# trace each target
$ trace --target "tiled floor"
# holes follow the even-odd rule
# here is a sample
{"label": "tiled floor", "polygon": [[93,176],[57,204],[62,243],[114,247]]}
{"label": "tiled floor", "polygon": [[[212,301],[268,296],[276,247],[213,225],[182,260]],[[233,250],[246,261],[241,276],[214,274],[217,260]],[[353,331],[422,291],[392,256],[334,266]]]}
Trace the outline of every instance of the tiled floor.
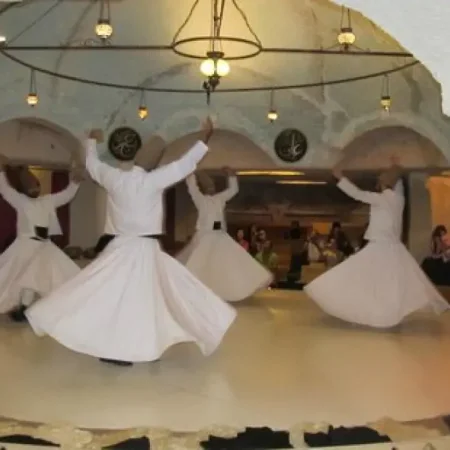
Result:
{"label": "tiled floor", "polygon": [[203,358],[194,346],[184,345],[173,348],[158,362],[126,368],[111,367],[89,357],[73,353],[48,338],[37,338],[26,325],[9,324],[5,318],[0,320],[0,415],[26,420],[52,422],[68,421],[78,426],[112,428],[139,426],[164,426],[178,430],[195,430],[211,424],[242,425],[269,425],[273,427],[288,427],[300,422],[330,422],[334,424],[360,424],[388,416],[398,420],[413,420],[436,416],[450,412],[450,312],[439,318],[424,313],[413,317],[399,329],[389,332],[375,331],[347,325],[325,316],[300,292],[269,291],[238,306],[238,320],[230,331],[218,352],[209,358]]}

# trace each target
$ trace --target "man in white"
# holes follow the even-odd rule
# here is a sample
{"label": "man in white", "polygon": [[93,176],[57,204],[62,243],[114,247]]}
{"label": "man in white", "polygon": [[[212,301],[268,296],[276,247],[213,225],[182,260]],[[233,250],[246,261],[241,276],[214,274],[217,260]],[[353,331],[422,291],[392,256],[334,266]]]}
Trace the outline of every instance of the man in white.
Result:
{"label": "man in white", "polygon": [[168,347],[183,342],[195,342],[206,356],[217,348],[236,316],[236,312],[200,282],[175,260],[162,251],[157,238],[162,234],[164,190],[178,182],[194,171],[198,163],[207,153],[207,143],[213,131],[212,124],[209,119],[204,126],[205,140],[198,142],[178,161],[149,172],[135,165],[129,171],[113,167],[100,161],[96,149],[96,142],[103,142],[102,131],[93,129],[86,144],[86,168],[93,179],[107,190],[108,195],[105,234],[115,236],[98,258],[73,279],[26,311],[27,318],[37,334],[48,334],[63,345],[75,351],[97,357],[103,361],[120,365],[157,360]]}
{"label": "man in white", "polygon": [[325,312],[348,322],[380,328],[389,328],[397,325],[408,315],[420,309],[431,306],[437,314],[449,308],[448,304],[427,278],[401,241],[402,223],[402,216],[405,200],[399,166],[394,158],[391,167],[380,175],[378,185],[379,192],[362,191],[347,179],[338,164],[333,173],[339,181],[338,187],[350,197],[370,205],[370,221],[365,237],[369,242],[364,248],[324,274],[314,280],[305,287],[305,291]]}
{"label": "man in white", "polygon": [[197,183],[195,174],[188,177],[187,184],[190,195],[198,211],[198,217],[196,227],[196,233],[192,240],[180,254],[177,259],[184,264],[191,272],[220,297],[229,302],[239,301],[247,298],[260,289],[266,288],[272,283],[273,275],[257,261],[240,245],[228,235],[225,214],[226,203],[239,192],[237,176],[227,167],[224,171],[228,181],[228,187],[220,192],[216,192],[215,184],[212,178],[205,173],[200,173],[202,192]]}
{"label": "man in white", "polygon": [[72,180],[67,188],[55,194],[41,195],[41,190],[39,182],[25,167],[21,168],[20,179],[23,193],[19,192],[10,186],[4,170],[8,160],[2,156],[0,163],[0,193],[3,197],[17,212],[17,236],[14,242],[0,257],[0,314],[9,313],[11,318],[18,321],[25,319],[23,312],[34,301],[39,297],[47,294],[77,274],[80,269],[74,262],[49,240],[50,236],[63,234],[57,217],[56,209],[70,202],[76,194],[79,187],[80,175],[76,170],[72,174]]}

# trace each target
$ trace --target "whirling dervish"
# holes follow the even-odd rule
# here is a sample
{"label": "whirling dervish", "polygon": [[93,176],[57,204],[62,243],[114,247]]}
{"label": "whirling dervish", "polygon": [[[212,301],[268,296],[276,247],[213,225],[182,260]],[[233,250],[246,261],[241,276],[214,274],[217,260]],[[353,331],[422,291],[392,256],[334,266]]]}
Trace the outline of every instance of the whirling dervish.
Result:
{"label": "whirling dervish", "polygon": [[203,172],[199,174],[203,193],[198,186],[195,174],[191,175],[187,180],[188,191],[198,211],[198,217],[196,225],[196,233],[188,245],[178,254],[178,260],[184,264],[191,272],[220,297],[225,300],[231,302],[239,301],[247,298],[259,290],[268,287],[272,282],[273,276],[246,251],[228,235],[225,217],[225,211],[226,203],[238,193],[238,183],[236,175],[229,169],[223,169],[228,181],[228,188],[217,193],[213,179]]}
{"label": "whirling dervish", "polygon": [[56,210],[71,201],[77,193],[81,179],[81,174],[75,170],[72,174],[72,180],[67,188],[55,194],[41,195],[41,189],[40,184],[36,177],[25,167],[20,168],[20,176],[21,192],[11,187],[5,173],[5,168],[9,161],[1,155],[0,168],[0,193],[7,202],[17,211],[17,237],[10,247],[0,257],[0,314],[9,313],[12,319],[18,321],[25,320],[24,310],[40,297],[49,293],[76,275],[81,270],[73,261],[50,240],[51,236],[63,234],[58,220]]}
{"label": "whirling dervish", "polygon": [[448,309],[449,305],[430,282],[401,240],[403,212],[405,202],[403,182],[400,177],[401,171],[396,159],[392,159],[392,166],[378,177],[378,193],[360,190],[344,176],[339,164],[332,172],[339,181],[337,186],[350,197],[370,205],[370,220],[365,236],[369,243],[364,248],[314,280],[305,287],[305,292],[327,313],[348,322],[380,328],[389,328],[397,325],[409,314],[429,306],[438,314]]}
{"label": "whirling dervish", "polygon": [[208,355],[215,351],[236,317],[236,312],[199,281],[181,264],[161,250],[158,238],[162,236],[163,218],[163,196],[165,189],[181,180],[194,171],[198,163],[207,153],[207,143],[213,131],[210,119],[205,122],[203,142],[199,141],[180,160],[149,172],[135,165],[127,171],[100,161],[96,147],[96,142],[103,142],[103,133],[99,130],[91,130],[86,145],[86,167],[93,180],[105,188],[108,194],[105,233],[112,238],[100,255],[76,277],[27,310],[26,316],[37,335],[47,334],[69,349],[99,358],[104,362],[120,365],[130,365],[134,362],[147,362],[157,360],[169,347],[182,342],[195,342],[204,355]]}

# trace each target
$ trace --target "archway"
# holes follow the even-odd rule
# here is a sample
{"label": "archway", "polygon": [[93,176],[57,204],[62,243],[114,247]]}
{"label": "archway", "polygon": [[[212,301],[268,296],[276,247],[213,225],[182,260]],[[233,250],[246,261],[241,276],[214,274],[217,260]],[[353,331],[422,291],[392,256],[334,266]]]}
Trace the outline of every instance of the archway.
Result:
{"label": "archway", "polygon": [[372,170],[384,167],[389,163],[389,158],[396,155],[400,160],[403,166],[409,168],[442,167],[446,165],[446,160],[441,150],[430,140],[412,129],[402,126],[388,126],[373,129],[358,136],[345,147],[341,150],[341,161],[346,169],[355,170]]}
{"label": "archway", "polygon": [[[257,169],[268,169],[277,167],[273,160],[269,157],[267,153],[247,137],[233,131],[222,129],[217,129],[214,134],[209,144],[209,152],[201,162],[199,166],[200,169],[219,169],[225,166],[240,170]],[[166,147],[166,148],[158,165],[164,165],[177,159],[183,155],[195,142],[201,138],[201,133],[191,133],[180,138],[174,141]]]}

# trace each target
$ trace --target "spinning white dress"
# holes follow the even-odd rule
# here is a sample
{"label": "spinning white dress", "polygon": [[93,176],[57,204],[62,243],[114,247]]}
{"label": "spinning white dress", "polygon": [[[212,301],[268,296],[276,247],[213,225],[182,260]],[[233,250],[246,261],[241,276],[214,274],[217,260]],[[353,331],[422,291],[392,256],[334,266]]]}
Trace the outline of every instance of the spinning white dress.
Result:
{"label": "spinning white dress", "polygon": [[[229,178],[229,185],[227,189],[215,195],[204,195],[200,192],[194,174],[187,179],[188,190],[198,210],[196,233],[189,244],[181,251],[177,258],[181,262],[198,278],[221,298],[230,302],[240,301],[250,296],[260,289],[268,287],[273,280],[273,276],[234,240],[226,233],[225,209],[226,203],[238,193],[238,182],[235,176]],[[220,223],[220,229],[214,230],[214,223]]]}
{"label": "spinning white dress", "polygon": [[217,348],[235,318],[235,311],[189,273],[187,269],[161,250],[159,243],[156,239],[143,236],[156,236],[162,234],[164,190],[192,173],[208,149],[200,141],[182,158],[176,162],[150,172],[136,166],[131,171],[125,171],[109,166],[98,159],[95,140],[88,140],[86,166],[92,178],[106,189],[108,193],[105,233],[116,236],[99,256],[76,277],[27,310],[26,315],[35,332],[40,335],[47,334],[69,349],[101,358],[133,362],[156,361],[168,347],[181,342],[195,342],[206,356]]}
{"label": "spinning white dress", "polygon": [[437,314],[449,308],[448,304],[431,283],[401,241],[402,215],[404,205],[403,184],[398,182],[394,190],[388,189],[380,193],[362,191],[344,177],[338,184],[339,188],[348,195],[360,201],[370,204],[370,221],[365,237],[369,242],[364,248],[314,280],[305,287],[305,291],[325,312],[348,322],[382,328],[392,327],[398,324],[408,315],[419,309],[431,306]]}
{"label": "spinning white dress", "polygon": [[55,209],[71,201],[77,192],[79,185],[72,182],[65,190],[58,193],[32,198],[18,192],[9,185],[9,184],[3,171],[0,175],[0,193],[4,198],[17,212],[17,237],[10,247],[0,256],[0,314],[7,313],[20,306],[22,290],[28,289],[42,296],[48,294],[54,289],[73,277],[80,271],[79,267],[63,252],[49,240],[45,239],[38,240],[35,227],[47,229],[48,236],[62,234],[61,229]]}

